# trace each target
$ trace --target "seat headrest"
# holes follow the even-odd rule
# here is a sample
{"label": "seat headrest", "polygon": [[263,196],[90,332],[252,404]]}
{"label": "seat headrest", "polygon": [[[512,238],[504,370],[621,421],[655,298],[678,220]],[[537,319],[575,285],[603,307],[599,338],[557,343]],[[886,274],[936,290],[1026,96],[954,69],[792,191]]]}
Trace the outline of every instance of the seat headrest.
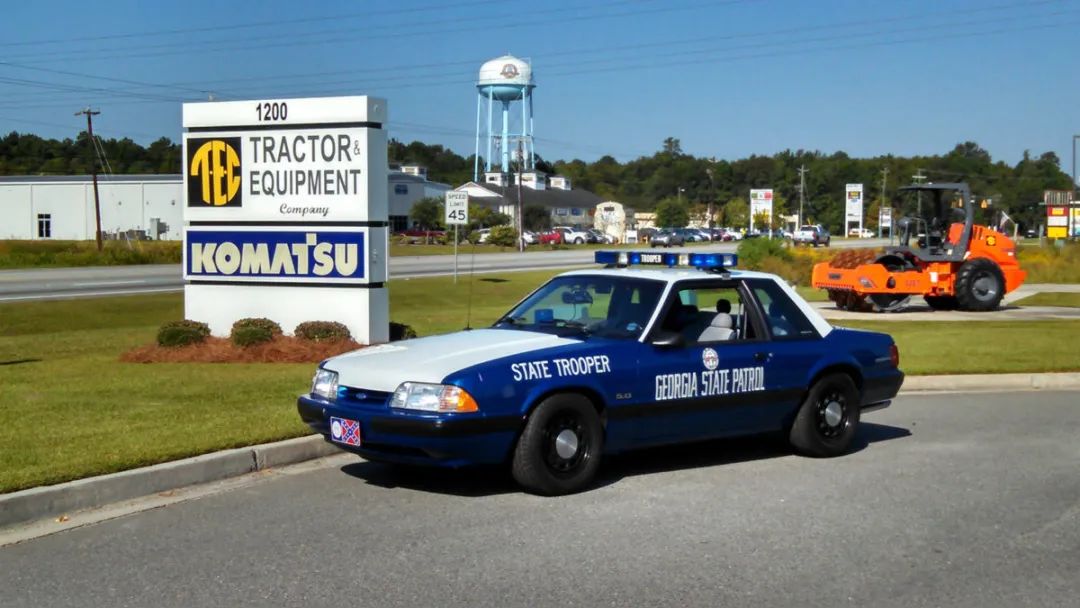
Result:
{"label": "seat headrest", "polygon": [[731,315],[726,313],[717,313],[710,322],[710,326],[718,328],[729,329],[733,328],[733,319]]}

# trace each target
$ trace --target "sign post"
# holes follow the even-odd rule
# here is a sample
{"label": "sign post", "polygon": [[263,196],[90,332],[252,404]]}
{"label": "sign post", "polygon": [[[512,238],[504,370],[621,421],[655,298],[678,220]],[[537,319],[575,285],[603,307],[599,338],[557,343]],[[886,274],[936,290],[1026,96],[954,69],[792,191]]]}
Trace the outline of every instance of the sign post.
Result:
{"label": "sign post", "polygon": [[447,191],[445,194],[445,211],[444,224],[448,226],[454,225],[454,283],[457,284],[458,274],[458,226],[468,224],[468,196],[467,192],[457,191]]}
{"label": "sign post", "polygon": [[183,104],[184,232],[183,267],[186,318],[207,323],[215,336],[228,335],[234,322],[246,317],[263,317],[277,321],[287,333],[304,321],[335,321],[345,324],[358,342],[369,344],[389,341],[389,301],[387,289],[388,227],[386,101],[371,96],[338,97],[191,103]]}

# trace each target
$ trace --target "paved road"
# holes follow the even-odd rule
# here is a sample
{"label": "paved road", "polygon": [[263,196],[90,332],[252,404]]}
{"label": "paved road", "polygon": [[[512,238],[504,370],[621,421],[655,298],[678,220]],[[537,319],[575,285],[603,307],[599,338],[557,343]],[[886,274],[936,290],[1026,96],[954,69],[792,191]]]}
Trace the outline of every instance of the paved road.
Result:
{"label": "paved road", "polygon": [[[53,299],[177,291],[182,289],[183,283],[180,265],[131,266],[0,271],[0,302]],[[489,253],[470,255],[466,246],[459,256],[459,271],[480,273],[559,268],[592,264],[595,250],[588,249],[517,253]],[[453,255],[407,256],[392,257],[390,263],[390,275],[395,278],[410,278],[453,274]],[[836,241],[834,247],[872,247],[888,243],[885,239]],[[735,251],[735,243],[718,244],[696,247],[692,251]]]}
{"label": "paved road", "polygon": [[520,494],[497,472],[452,473],[401,471],[348,456],[331,459],[337,466],[273,478],[239,489],[0,548],[0,586],[5,606],[750,606],[1001,607],[1078,605],[1080,579],[1080,393],[903,396],[890,409],[870,415],[855,454],[823,461],[791,456],[771,442],[739,440],[648,451],[606,461],[598,488],[576,496],[547,499]]}

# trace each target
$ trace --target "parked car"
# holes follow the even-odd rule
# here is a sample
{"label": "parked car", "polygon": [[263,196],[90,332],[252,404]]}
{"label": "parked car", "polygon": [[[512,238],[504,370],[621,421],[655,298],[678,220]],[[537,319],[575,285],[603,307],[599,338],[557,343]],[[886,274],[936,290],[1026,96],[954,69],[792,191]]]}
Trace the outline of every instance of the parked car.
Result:
{"label": "parked car", "polygon": [[569,244],[585,244],[588,240],[588,235],[583,229],[567,226],[557,226],[553,229],[562,233],[562,242]]}
{"label": "parked car", "polygon": [[563,232],[553,229],[538,234],[538,244],[563,244]]}
{"label": "parked car", "polygon": [[820,245],[829,246],[831,241],[830,235],[827,229],[820,225],[803,225],[794,235],[793,240],[796,245],[801,244],[816,247]]}
{"label": "parked car", "polygon": [[675,230],[666,230],[660,230],[653,234],[650,240],[650,245],[653,247],[663,246],[664,247],[681,246],[685,245],[685,238]]}
{"label": "parked car", "polygon": [[597,229],[593,228],[586,231],[593,240],[588,240],[591,243],[614,244],[617,239],[613,236],[605,233]]}
{"label": "parked car", "polygon": [[683,238],[684,242],[700,242],[706,239],[694,229],[686,228],[677,228],[673,229],[675,233],[680,235]]}
{"label": "parked car", "polygon": [[546,282],[488,328],[411,339],[334,356],[318,364],[309,392],[296,400],[300,421],[338,447],[373,461],[454,468],[472,465],[504,465],[524,490],[541,495],[562,495],[589,489],[605,456],[633,449],[740,435],[782,434],[797,453],[813,457],[836,457],[861,448],[857,430],[864,415],[888,406],[903,384],[899,350],[889,334],[834,327],[776,275],[735,270],[734,254],[690,254],[681,268],[669,268],[671,253],[599,251],[594,258],[603,268],[565,272]]}
{"label": "parked car", "polygon": [[533,231],[525,230],[522,235],[522,240],[524,244],[529,245],[535,244],[539,243],[539,234]]}
{"label": "parked car", "polygon": [[873,238],[875,235],[871,230],[867,229],[851,228],[848,233],[848,236],[852,238]]}
{"label": "parked car", "polygon": [[478,236],[476,242],[482,244],[487,242],[490,237],[491,228],[483,228],[476,231]]}

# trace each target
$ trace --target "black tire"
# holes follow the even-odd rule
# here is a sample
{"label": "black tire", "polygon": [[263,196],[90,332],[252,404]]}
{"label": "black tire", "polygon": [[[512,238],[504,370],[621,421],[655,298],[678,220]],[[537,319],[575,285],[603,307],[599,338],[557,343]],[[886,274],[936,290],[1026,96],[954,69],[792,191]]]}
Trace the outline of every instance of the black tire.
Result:
{"label": "black tire", "polygon": [[579,244],[584,244],[585,241],[581,238],[579,237],[574,240],[574,244],[581,245]]}
{"label": "black tire", "polygon": [[924,296],[924,299],[931,308],[935,310],[955,310],[958,306],[957,298],[954,296]]}
{"label": "black tire", "polygon": [[554,496],[579,492],[590,484],[599,466],[603,443],[603,434],[600,418],[592,403],[582,395],[558,394],[545,399],[531,413],[515,447],[512,460],[512,473],[514,478],[525,490],[539,495]]}
{"label": "black tire", "polygon": [[965,262],[959,270],[956,281],[956,298],[960,309],[970,311],[990,311],[998,308],[1005,292],[1005,282],[1003,274],[997,264],[991,260],[983,258],[977,258]]}
{"label": "black tire", "polygon": [[845,453],[849,448],[856,434],[860,416],[859,392],[851,377],[842,373],[834,373],[819,379],[811,388],[797,414],[789,433],[789,441],[798,453],[814,457],[830,457]]}

